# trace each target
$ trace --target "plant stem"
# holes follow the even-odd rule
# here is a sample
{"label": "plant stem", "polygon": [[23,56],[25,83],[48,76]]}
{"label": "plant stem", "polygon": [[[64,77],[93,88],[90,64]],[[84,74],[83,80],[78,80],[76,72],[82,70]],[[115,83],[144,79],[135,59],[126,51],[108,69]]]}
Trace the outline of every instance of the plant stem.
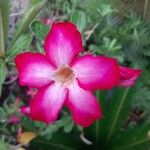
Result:
{"label": "plant stem", "polygon": [[150,0],[145,0],[144,5],[143,15],[143,19],[145,19],[147,14],[148,6],[148,1]]}
{"label": "plant stem", "polygon": [[3,24],[2,13],[0,8],[0,57],[3,57],[4,55],[4,37]]}

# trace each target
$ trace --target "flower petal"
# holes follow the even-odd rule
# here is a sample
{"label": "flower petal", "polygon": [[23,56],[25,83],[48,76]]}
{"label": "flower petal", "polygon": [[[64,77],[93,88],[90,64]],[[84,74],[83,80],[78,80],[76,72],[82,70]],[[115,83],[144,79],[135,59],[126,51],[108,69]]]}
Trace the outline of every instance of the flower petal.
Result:
{"label": "flower petal", "polygon": [[84,127],[88,127],[89,126],[96,120],[102,117],[102,114],[101,109],[98,102],[94,96],[93,97],[92,93],[81,88],[76,84],[73,84],[73,85],[69,87],[68,99],[65,102],[66,105],[70,110],[72,114],[74,121],[78,124]]}
{"label": "flower petal", "polygon": [[139,69],[133,69],[126,67],[124,67],[120,66],[120,79],[118,83],[118,86],[122,86],[126,87],[127,86],[132,86],[136,83],[135,82],[140,75],[141,74],[141,70]]}
{"label": "flower petal", "polygon": [[64,65],[68,65],[77,54],[83,49],[82,46],[82,40],[80,32],[77,29],[75,25],[69,22],[63,23],[64,22],[60,22],[58,23],[53,23],[51,30],[48,34],[45,40],[44,47],[49,58],[52,63],[56,66]]}
{"label": "flower petal", "polygon": [[21,85],[27,85],[33,87],[39,87],[44,86],[50,83],[51,82],[51,78],[54,68],[48,61],[45,56],[39,53],[34,53],[28,52],[26,53],[20,54],[16,56],[15,62],[19,72],[19,81]]}
{"label": "flower petal", "polygon": [[87,90],[106,89],[110,89],[115,86],[118,82],[119,78],[119,67],[115,59],[110,58],[102,56],[95,56],[95,57],[91,55],[86,55],[76,60],[73,64],[72,68],[75,74],[75,75],[79,82],[79,85],[83,88]]}
{"label": "flower petal", "polygon": [[33,120],[42,121],[48,123],[48,124],[57,119],[58,115],[59,112],[62,107],[67,94],[67,89],[65,89],[61,86],[58,84],[54,83],[49,86],[41,89],[39,91],[31,101],[30,110],[30,116]]}

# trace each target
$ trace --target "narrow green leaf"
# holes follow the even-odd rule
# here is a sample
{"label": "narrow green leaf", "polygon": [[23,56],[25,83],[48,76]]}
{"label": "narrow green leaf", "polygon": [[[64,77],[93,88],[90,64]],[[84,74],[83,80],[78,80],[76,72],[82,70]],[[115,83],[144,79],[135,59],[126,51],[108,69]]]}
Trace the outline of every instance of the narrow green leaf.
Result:
{"label": "narrow green leaf", "polygon": [[4,36],[3,25],[3,21],[1,7],[0,10],[0,57],[3,57],[4,55],[4,49],[5,51],[4,44]]}
{"label": "narrow green leaf", "polygon": [[1,106],[0,108],[0,115],[1,113],[0,118],[0,122],[2,122],[6,120],[7,115],[3,108]]}
{"label": "narrow green leaf", "polygon": [[112,139],[117,132],[120,131],[121,127],[123,126],[128,114],[130,105],[135,92],[136,87],[132,88],[126,88],[128,89],[120,88],[116,88],[106,93],[108,94],[104,96],[106,97],[100,98],[100,101],[103,112],[103,116],[105,117],[101,119],[99,124],[99,128],[100,130],[98,136],[99,136],[99,140],[98,145],[100,145],[103,147],[108,145],[108,143],[111,144],[111,142],[115,139]]}
{"label": "narrow green leaf", "polygon": [[77,29],[78,28],[80,32],[82,32],[86,26],[86,16],[84,12],[75,10],[72,15],[71,18],[71,22],[75,23],[77,25]]}
{"label": "narrow green leaf", "polygon": [[39,21],[35,21],[31,24],[30,28],[34,35],[39,38],[39,39],[43,41],[45,38],[50,28],[50,27],[46,25]]}
{"label": "narrow green leaf", "polygon": [[5,81],[7,73],[7,68],[5,63],[3,62],[5,61],[0,60],[0,84],[1,84]]}
{"label": "narrow green leaf", "polygon": [[9,49],[6,53],[6,61],[12,60],[16,55],[17,54],[18,54],[24,50],[24,49],[28,48],[32,40],[32,36],[29,34],[24,34],[19,37],[18,38]]}
{"label": "narrow green leaf", "polygon": [[0,7],[2,15],[2,18],[3,22],[2,20],[3,25],[4,39],[5,43],[6,42],[8,35],[9,23],[9,19],[10,5],[10,0],[0,0]]}
{"label": "narrow green leaf", "polygon": [[26,11],[26,12],[22,17],[18,23],[16,31],[14,34],[14,36],[12,40],[12,44],[18,37],[21,33],[22,33],[27,29],[34,19],[39,13],[42,7],[43,5],[44,7],[45,1],[46,0],[31,0],[30,5],[29,3],[29,7]]}
{"label": "narrow green leaf", "polygon": [[125,101],[127,97],[128,91],[129,93],[129,88],[126,88],[126,89],[123,94],[121,100],[120,98],[120,102],[117,109],[116,108],[115,117],[112,119],[114,119],[111,125],[110,130],[108,134],[108,136],[106,140],[106,142],[109,140],[113,133],[116,127],[117,122],[120,114],[124,105]]}
{"label": "narrow green leaf", "polygon": [[107,92],[105,91],[97,91],[96,94],[97,100],[99,100],[100,105],[102,109],[103,116],[104,117],[96,121],[93,125],[86,129],[86,127],[84,130],[85,134],[85,138],[86,136],[88,140],[89,138],[92,142],[93,140],[93,145],[95,149],[99,149],[97,148],[103,149],[104,147],[104,143],[103,138],[104,140],[103,136],[103,132],[106,132],[102,130],[104,130],[103,127],[102,123],[105,123],[102,121],[106,119],[106,115],[105,114],[107,113],[105,113],[108,108],[105,105],[107,94]]}

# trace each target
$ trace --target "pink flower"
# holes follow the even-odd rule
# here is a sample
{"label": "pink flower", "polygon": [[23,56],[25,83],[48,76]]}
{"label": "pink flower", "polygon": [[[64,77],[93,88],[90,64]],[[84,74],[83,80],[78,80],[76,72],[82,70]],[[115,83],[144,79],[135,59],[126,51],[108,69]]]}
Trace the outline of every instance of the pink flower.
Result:
{"label": "pink flower", "polygon": [[133,69],[126,67],[124,67],[120,66],[120,80],[119,78],[118,86],[125,86],[123,87],[129,86],[133,86],[134,85],[136,80],[139,76],[141,74],[141,70],[139,69]]}
{"label": "pink flower", "polygon": [[30,87],[38,88],[38,92],[30,102],[30,117],[34,120],[43,121],[47,123],[50,123],[56,120],[61,109],[65,104],[70,110],[73,118],[76,123],[84,127],[88,127],[96,120],[102,117],[101,109],[98,102],[91,92],[98,89],[110,89],[118,84],[120,76],[120,69],[118,64],[116,60],[108,57],[100,56],[85,55],[79,58],[79,53],[83,51],[81,34],[80,34],[75,25],[69,22],[64,23],[60,22],[58,23],[53,23],[51,30],[48,34],[45,40],[44,47],[46,54],[37,53],[33,53],[29,52],[21,54],[17,56],[15,61],[19,72],[19,81],[21,85],[27,85]]}

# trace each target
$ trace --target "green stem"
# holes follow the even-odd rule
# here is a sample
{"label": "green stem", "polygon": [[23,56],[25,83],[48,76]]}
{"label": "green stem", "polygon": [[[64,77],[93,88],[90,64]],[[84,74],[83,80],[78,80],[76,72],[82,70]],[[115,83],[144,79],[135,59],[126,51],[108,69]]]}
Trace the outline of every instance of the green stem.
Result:
{"label": "green stem", "polygon": [[117,121],[120,113],[122,109],[124,103],[127,97],[130,87],[127,87],[125,90],[123,95],[120,101],[120,103],[118,109],[116,113],[116,115],[114,119],[112,126],[111,124],[110,133],[109,131],[108,136],[106,140],[106,143],[109,141],[112,136],[113,133],[116,126]]}
{"label": "green stem", "polygon": [[147,14],[148,6],[148,1],[150,0],[145,0],[144,5],[143,15],[143,19],[145,19]]}
{"label": "green stem", "polygon": [[4,57],[4,51],[5,53],[4,46],[4,37],[3,24],[2,13],[0,8],[0,57]]}

